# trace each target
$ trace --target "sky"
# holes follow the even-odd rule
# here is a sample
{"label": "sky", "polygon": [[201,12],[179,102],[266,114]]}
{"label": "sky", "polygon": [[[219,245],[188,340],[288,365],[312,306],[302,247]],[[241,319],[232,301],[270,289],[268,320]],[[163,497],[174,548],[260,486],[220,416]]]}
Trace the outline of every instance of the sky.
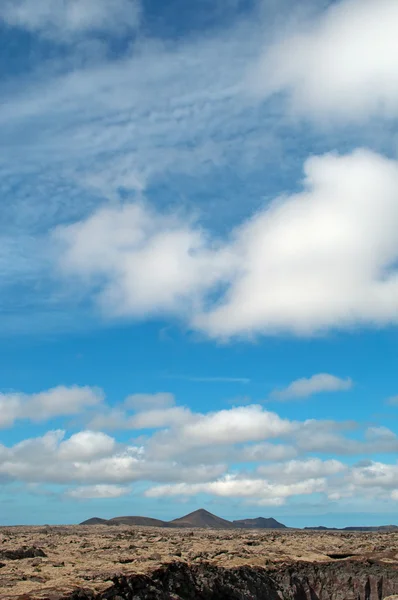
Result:
{"label": "sky", "polygon": [[94,516],[143,515],[168,520],[202,507],[224,518],[275,517],[291,527],[398,524],[398,385],[397,381],[398,267],[398,5],[396,0],[170,0],[1,0],[0,13],[0,524],[77,523]]}

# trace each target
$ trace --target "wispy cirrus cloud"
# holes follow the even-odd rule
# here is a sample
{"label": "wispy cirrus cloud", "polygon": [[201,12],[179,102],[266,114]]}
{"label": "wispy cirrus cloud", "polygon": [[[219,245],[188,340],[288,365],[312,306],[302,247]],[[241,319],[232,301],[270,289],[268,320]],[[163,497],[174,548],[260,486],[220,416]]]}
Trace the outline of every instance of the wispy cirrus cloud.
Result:
{"label": "wispy cirrus cloud", "polygon": [[87,486],[83,486],[70,489],[65,492],[65,495],[71,498],[80,500],[100,498],[107,499],[119,498],[123,496],[131,494],[131,488],[127,486],[107,485],[102,485]]}
{"label": "wispy cirrus cloud", "polygon": [[[0,206],[0,218],[11,225],[6,235],[0,230],[3,303],[10,313],[28,297],[32,310],[69,309],[85,306],[91,282],[105,314],[144,319],[159,315],[182,318],[189,326],[216,338],[287,332],[303,335],[360,324],[383,325],[397,318],[387,299],[395,294],[393,273],[389,269],[396,252],[392,244],[377,255],[377,265],[365,260],[367,241],[379,249],[380,230],[371,227],[379,196],[384,198],[380,211],[390,240],[388,223],[395,223],[393,203],[388,201],[394,182],[392,163],[380,155],[363,151],[338,157],[323,155],[305,161],[302,150],[312,139],[314,148],[334,146],[339,139],[347,147],[347,133],[323,136],[322,145],[316,132],[308,131],[309,138],[286,157],[286,123],[298,134],[300,126],[289,121],[279,100],[252,98],[246,76],[257,58],[268,31],[265,19],[250,16],[226,29],[216,31],[205,38],[189,38],[164,44],[158,40],[137,40],[133,48],[111,61],[103,58],[91,66],[44,70],[6,86],[2,92],[0,162],[1,194],[13,200]],[[54,255],[47,233],[58,226],[68,238],[63,258],[73,275],[79,270],[84,286],[76,285],[70,294],[70,280],[54,279]],[[297,180],[289,180],[287,195],[281,199],[270,187],[275,165],[283,165],[283,180],[293,173]],[[82,243],[90,238],[101,220],[108,260],[102,262],[101,248]],[[371,129],[355,130],[355,143],[376,142]],[[297,186],[298,166],[304,159],[305,179],[302,194],[288,192]],[[317,262],[307,258],[319,244],[315,232],[327,230]],[[99,15],[89,17],[102,23],[103,5],[88,3],[85,10]],[[356,219],[362,193],[373,213],[360,212]],[[116,230],[124,232],[125,245],[115,245]],[[164,266],[151,272],[138,267],[161,262]],[[351,254],[350,261],[340,260],[336,246]],[[22,294],[18,284],[23,279],[34,293]],[[299,212],[299,205],[308,213],[308,232]],[[217,186],[227,173],[228,191]],[[305,240],[294,260],[294,243]],[[47,4],[43,1],[42,21],[46,22]],[[58,3],[50,17],[58,19]],[[358,189],[355,203],[351,193],[351,187]],[[279,253],[286,238],[291,245]],[[360,236],[352,232],[358,221]],[[381,275],[387,269],[389,276],[386,282]],[[61,4],[67,12],[72,3]],[[170,213],[178,214],[171,224]],[[333,275],[324,281],[327,270]],[[344,290],[338,299],[336,289]]]}
{"label": "wispy cirrus cloud", "polygon": [[[138,40],[133,50],[122,54],[113,60],[99,58],[91,65],[71,64],[41,65],[40,71],[14,78],[1,89],[2,110],[0,117],[0,192],[5,201],[0,204],[0,219],[9,226],[0,229],[0,259],[2,300],[9,328],[19,305],[27,306],[43,320],[43,315],[59,310],[70,314],[81,299],[81,294],[69,297],[66,286],[60,289],[52,276],[53,262],[47,233],[55,226],[85,219],[102,205],[114,206],[127,198],[140,200],[145,190],[150,202],[165,204],[174,211],[177,203],[182,215],[196,206],[195,211],[201,213],[201,208],[185,185],[201,183],[204,208],[212,206],[209,214],[217,214],[220,209],[216,192],[209,198],[210,186],[202,182],[238,160],[245,170],[260,164],[259,149],[273,143],[273,136],[265,123],[261,136],[250,124],[251,102],[246,99],[240,85],[243,74],[254,52],[254,36],[247,36],[247,24],[203,39],[164,43],[159,40]],[[242,158],[241,148],[242,140],[249,145],[252,159]],[[160,199],[154,190],[160,185],[166,188]],[[21,281],[32,291],[28,294],[21,293]],[[239,138],[240,151],[231,142]],[[235,70],[227,68],[233,61]],[[228,203],[229,215],[233,205]],[[25,319],[31,324],[36,319]]]}
{"label": "wispy cirrus cloud", "polygon": [[102,390],[85,386],[73,386],[69,387],[60,386],[37,393],[27,394],[18,392],[0,393],[0,428],[12,427],[17,420],[26,420],[36,422],[47,421],[53,418],[80,414],[86,410],[94,407],[98,407],[104,400],[104,395]]}
{"label": "wispy cirrus cloud", "polygon": [[78,37],[92,34],[111,33],[122,34],[135,29],[139,23],[141,10],[139,0],[113,0],[111,5],[107,0],[59,0],[3,0],[0,9],[0,21],[11,27],[15,27],[29,31],[57,42],[64,41],[72,41]]}
{"label": "wispy cirrus cloud", "polygon": [[250,383],[252,379],[245,377],[221,376],[205,376],[183,375],[168,375],[167,378],[170,379],[178,379],[192,382],[197,383],[233,383],[241,384],[245,385]]}

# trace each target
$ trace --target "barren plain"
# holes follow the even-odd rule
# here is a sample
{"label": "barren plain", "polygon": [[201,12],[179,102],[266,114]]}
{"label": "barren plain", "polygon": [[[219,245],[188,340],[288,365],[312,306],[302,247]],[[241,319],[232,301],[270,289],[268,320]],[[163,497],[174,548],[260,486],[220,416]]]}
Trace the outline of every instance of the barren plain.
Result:
{"label": "barren plain", "polygon": [[104,525],[80,526],[13,527],[0,529],[0,600],[63,599],[75,598],[154,599],[232,599],[283,598],[319,600],[381,600],[398,592],[398,532],[353,533],[288,530],[231,530],[175,529]]}

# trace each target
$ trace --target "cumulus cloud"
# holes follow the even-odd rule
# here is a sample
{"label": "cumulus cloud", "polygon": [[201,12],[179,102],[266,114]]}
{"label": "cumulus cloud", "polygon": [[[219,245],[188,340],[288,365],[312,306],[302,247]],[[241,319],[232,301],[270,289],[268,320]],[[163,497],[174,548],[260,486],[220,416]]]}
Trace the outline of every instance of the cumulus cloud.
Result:
{"label": "cumulus cloud", "polygon": [[245,446],[237,451],[235,456],[232,456],[231,459],[237,462],[280,461],[291,459],[297,456],[297,449],[292,445],[281,444],[281,443],[274,444],[266,442],[255,444],[250,444]]}
{"label": "cumulus cloud", "polygon": [[91,486],[84,486],[68,490],[65,495],[75,499],[111,498],[118,498],[122,496],[127,495],[131,492],[131,488],[126,486],[108,485],[95,485]]}
{"label": "cumulus cloud", "polygon": [[0,427],[9,427],[13,425],[16,420],[21,420],[26,419],[37,422],[48,420],[55,417],[74,415],[82,413],[87,408],[98,406],[103,400],[104,396],[102,391],[97,388],[73,386],[71,387],[59,386],[49,390],[34,394],[25,394],[17,392],[0,394]]}
{"label": "cumulus cloud", "polygon": [[[375,426],[366,428],[362,439],[351,439],[343,434],[351,431],[355,424],[330,421],[288,421],[255,405],[201,414],[190,412],[188,420],[168,422],[163,425],[150,421],[153,431],[133,442],[123,444],[101,431],[83,430],[67,437],[64,430],[50,431],[42,437],[29,438],[9,447],[0,444],[0,479],[4,482],[20,482],[37,485],[53,484],[66,487],[65,494],[72,498],[119,497],[133,482],[142,482],[148,497],[191,496],[203,494],[236,499],[255,505],[282,505],[292,497],[318,494],[331,501],[347,498],[392,498],[392,494],[398,487],[398,465],[364,460],[352,466],[334,459],[310,456],[313,452],[372,456],[376,453],[398,453],[398,437],[386,427]],[[175,411],[179,406],[137,413],[146,428],[154,412]]]}
{"label": "cumulus cloud", "polygon": [[260,440],[268,438],[275,438],[288,433],[292,430],[292,424],[287,420],[280,418],[277,414],[264,410],[259,406],[254,405],[245,407],[238,407],[213,413],[200,417],[196,422],[185,425],[182,431],[183,437],[193,445],[229,443],[237,443]]}
{"label": "cumulus cloud", "polygon": [[249,87],[257,93],[268,95],[283,91],[289,93],[294,109],[311,118],[328,117],[358,121],[376,115],[396,116],[398,103],[398,76],[394,57],[398,54],[398,40],[396,34],[398,26],[398,6],[395,0],[342,0],[331,4],[327,10],[317,14],[313,20],[298,24],[274,44],[268,48],[249,76]]}
{"label": "cumulus cloud", "polygon": [[142,446],[121,445],[102,432],[82,431],[65,440],[65,431],[59,430],[49,432],[41,437],[27,439],[11,447],[0,446],[0,476],[12,480],[33,483],[51,483],[58,484],[83,483],[87,485],[112,485],[127,484],[135,481],[174,482],[198,482],[222,475],[227,468],[225,464],[208,464],[184,465],[174,460],[147,458],[145,450]]}
{"label": "cumulus cloud", "polygon": [[287,498],[296,495],[307,495],[319,492],[324,492],[326,483],[324,479],[311,479],[287,485],[285,484],[275,484],[263,479],[240,478],[234,475],[229,475],[215,481],[199,484],[195,484],[189,485],[185,483],[153,487],[146,491],[146,496],[153,498],[179,496],[191,496],[203,493],[208,493],[220,497],[249,499],[251,503],[263,505],[279,505],[284,504]]}
{"label": "cumulus cloud", "polygon": [[331,454],[340,456],[357,455],[364,454],[369,455],[387,453],[394,453],[398,452],[398,437],[386,427],[372,427],[365,430],[364,440],[354,439],[343,435],[344,430],[351,429],[358,429],[358,425],[353,424],[349,428],[349,424],[345,425],[331,422],[324,422],[312,420],[305,423],[296,429],[294,437],[297,450],[299,454],[308,453]]}
{"label": "cumulus cloud", "polygon": [[358,495],[365,497],[386,499],[389,497],[394,499],[394,493],[398,486],[398,464],[387,464],[370,460],[368,464],[354,466],[347,474],[344,481],[341,482],[340,489],[347,495],[353,496]]}
{"label": "cumulus cloud", "polygon": [[153,456],[167,458],[186,454],[190,456],[197,449],[208,447],[217,455],[216,447],[230,447],[235,444],[243,444],[247,442],[254,442],[286,436],[294,430],[295,425],[287,419],[282,419],[277,414],[264,410],[262,406],[251,405],[243,407],[235,407],[228,410],[223,410],[206,414],[193,414],[188,421],[168,430],[161,431],[152,437],[148,446],[148,450]]}
{"label": "cumulus cloud", "polygon": [[324,461],[318,458],[309,458],[305,460],[293,460],[286,463],[276,463],[258,467],[257,471],[259,474],[275,481],[292,482],[326,477],[340,473],[348,469],[345,465],[339,461],[333,459]]}
{"label": "cumulus cloud", "polygon": [[366,430],[365,434],[368,439],[373,440],[398,440],[396,434],[390,429],[384,426],[373,426],[375,427],[370,427]]}
{"label": "cumulus cloud", "polygon": [[322,461],[310,458],[302,461],[291,461],[287,463],[260,467],[254,474],[228,474],[217,479],[201,483],[178,483],[153,486],[144,493],[150,498],[171,497],[178,496],[185,497],[194,496],[205,493],[220,497],[241,499],[253,505],[284,505],[291,497],[321,494],[324,500],[337,501],[354,498],[364,501],[396,499],[398,486],[398,464],[388,464],[372,461],[352,466],[346,465],[335,460]]}
{"label": "cumulus cloud", "polygon": [[175,407],[154,409],[145,411],[144,409],[136,414],[132,415],[125,411],[117,408],[108,410],[104,412],[99,412],[90,420],[89,425],[91,429],[124,430],[157,429],[170,426],[177,426],[192,420],[192,412],[187,408],[176,406]]}
{"label": "cumulus cloud", "polygon": [[59,451],[58,455],[60,459],[73,461],[76,460],[92,460],[92,459],[111,455],[114,451],[116,447],[116,443],[114,439],[102,432],[83,431],[73,435],[67,440],[62,442],[59,447]]}
{"label": "cumulus cloud", "polygon": [[123,33],[134,28],[139,24],[140,12],[140,6],[138,0],[112,0],[112,4],[107,0],[3,0],[0,7],[0,20],[10,26],[24,29],[58,41],[63,41],[80,36],[92,33]]}
{"label": "cumulus cloud", "polygon": [[340,422],[328,420],[320,421],[311,419],[304,422],[301,426],[297,427],[294,433],[294,438],[295,446],[300,454],[313,453],[340,455],[353,455],[362,453],[366,451],[365,446],[360,440],[346,436],[345,434],[359,429],[358,423],[351,421]]}
{"label": "cumulus cloud", "polygon": [[160,214],[138,203],[117,208],[102,208],[84,221],[56,229],[54,235],[62,250],[60,261],[65,273],[77,274],[85,281],[91,278],[94,284],[106,281],[98,300],[106,312],[121,316],[144,317],[161,313],[189,313],[200,300],[203,290],[215,284],[222,276],[229,263],[229,255],[222,252],[216,254],[207,247],[206,236],[199,227],[185,222],[177,216]]}
{"label": "cumulus cloud", "polygon": [[305,398],[312,395],[324,392],[328,392],[343,391],[351,389],[353,384],[352,380],[349,378],[342,379],[333,375],[325,373],[321,373],[308,378],[303,378],[292,382],[287,388],[280,390],[276,390],[271,393],[271,398],[278,400],[285,400]]}
{"label": "cumulus cloud", "polygon": [[126,205],[120,208],[101,209],[86,220],[56,230],[54,236],[63,249],[60,261],[64,274],[79,276],[100,292],[96,299],[106,314],[145,318],[158,314],[173,314],[186,319],[191,325],[212,337],[227,338],[235,335],[272,334],[280,332],[308,335],[336,328],[345,329],[358,325],[379,326],[397,322],[398,275],[395,266],[398,255],[398,242],[395,234],[398,221],[398,163],[367,150],[362,149],[343,156],[332,154],[309,158],[305,164],[304,191],[277,199],[235,230],[227,241],[214,240],[200,228],[177,217],[155,213],[141,205]]}
{"label": "cumulus cloud", "polygon": [[128,396],[123,403],[112,408],[106,406],[104,411],[99,411],[93,416],[89,422],[89,427],[96,430],[122,430],[157,429],[165,427],[179,425],[189,421],[192,417],[191,411],[187,408],[179,406],[175,406],[175,398],[173,394],[164,392],[153,394],[133,394]]}
{"label": "cumulus cloud", "polygon": [[192,414],[189,409],[182,407],[173,407],[164,409],[152,410],[145,412],[141,412],[134,416],[129,421],[131,429],[150,429],[161,428],[174,425],[181,425],[192,420]]}
{"label": "cumulus cloud", "polygon": [[398,255],[398,246],[394,232],[398,217],[398,164],[366,150],[358,150],[349,155],[341,156],[332,154],[308,159],[305,165],[304,192],[277,201],[256,215],[237,232],[234,247],[242,262],[242,268],[219,305],[205,314],[194,319],[194,323],[213,336],[229,336],[234,334],[267,333],[286,331],[301,335],[307,335],[333,328],[350,328],[357,324],[367,325],[376,324],[381,325],[397,321],[398,279],[394,264]]}

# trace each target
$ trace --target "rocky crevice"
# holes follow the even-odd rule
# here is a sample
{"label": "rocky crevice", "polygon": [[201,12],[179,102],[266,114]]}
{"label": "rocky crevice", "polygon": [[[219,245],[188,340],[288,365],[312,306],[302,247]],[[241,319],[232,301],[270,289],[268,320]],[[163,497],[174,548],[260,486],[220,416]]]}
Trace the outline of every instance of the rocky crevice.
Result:
{"label": "rocky crevice", "polygon": [[395,565],[378,564],[367,561],[341,561],[332,563],[317,564],[301,563],[270,569],[246,566],[232,569],[222,568],[208,564],[191,565],[184,563],[173,563],[158,569],[149,575],[135,575],[115,577],[112,585],[108,590],[97,595],[89,590],[76,590],[72,595],[62,596],[62,600],[381,600],[398,592],[398,570]]}

